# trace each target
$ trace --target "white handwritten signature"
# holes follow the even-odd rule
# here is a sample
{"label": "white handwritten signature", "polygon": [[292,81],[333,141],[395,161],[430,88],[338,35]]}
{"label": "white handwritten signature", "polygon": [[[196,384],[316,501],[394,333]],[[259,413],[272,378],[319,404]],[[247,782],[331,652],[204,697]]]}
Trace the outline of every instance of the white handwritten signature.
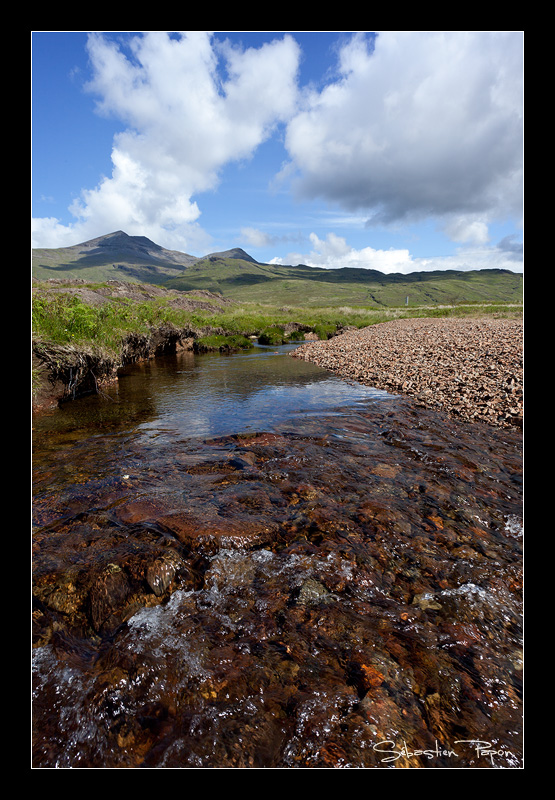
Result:
{"label": "white handwritten signature", "polygon": [[420,749],[410,750],[404,740],[402,746],[396,746],[395,742],[387,740],[376,743],[373,747],[374,751],[387,754],[387,756],[379,760],[383,763],[390,763],[402,758],[423,757],[428,759],[437,758],[457,758],[462,754],[462,750],[471,750],[477,758],[488,758],[491,764],[495,766],[495,758],[515,763],[518,759],[512,752],[503,746],[495,747],[492,743],[481,740],[455,740],[454,745],[458,745],[458,752],[450,747],[445,747],[436,740],[434,748],[428,749]]}

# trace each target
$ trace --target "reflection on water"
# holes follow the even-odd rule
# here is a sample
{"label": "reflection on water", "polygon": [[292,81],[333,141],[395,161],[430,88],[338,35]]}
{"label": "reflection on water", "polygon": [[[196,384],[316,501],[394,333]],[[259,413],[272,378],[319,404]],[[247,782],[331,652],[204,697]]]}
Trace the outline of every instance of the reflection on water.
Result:
{"label": "reflection on water", "polygon": [[[166,434],[182,438],[215,436],[267,428],[296,414],[319,413],[370,398],[387,398],[386,393],[357,384],[349,384],[312,365],[306,369],[295,359],[281,357],[285,348],[266,350],[257,347],[257,352],[225,357],[218,355],[203,356],[202,360],[190,355],[178,357],[170,366],[166,361],[158,367],[164,371],[165,379],[156,381],[156,393],[152,397],[152,418],[141,424],[140,431],[147,435]],[[136,403],[137,394],[143,392],[144,378],[135,372],[121,382],[119,401]]]}
{"label": "reflection on water", "polygon": [[413,407],[409,401],[337,379],[315,366],[287,357],[282,348],[261,349],[232,356],[184,354],[130,367],[106,396],[85,398],[37,421],[34,437],[34,767],[228,768],[517,768],[521,766],[522,590],[521,438],[516,433],[456,422],[443,415]]}
{"label": "reflection on water", "polygon": [[[75,469],[83,476],[92,449],[91,465],[95,475],[120,474],[124,463],[129,463],[129,447],[133,452],[132,461],[137,459],[137,447],[144,446],[144,459],[163,459],[160,449],[164,443],[173,444],[180,439],[192,443],[196,439],[260,430],[268,430],[280,422],[313,414],[332,414],[334,409],[349,406],[354,407],[366,400],[388,400],[391,396],[380,390],[341,380],[317,366],[287,357],[287,352],[296,346],[258,347],[252,351],[233,355],[181,353],[167,356],[129,367],[121,372],[118,382],[98,396],[85,397],[64,405],[54,413],[37,419],[34,426],[35,498],[40,491],[44,478],[49,478],[48,492],[55,488],[51,481],[56,463],[59,467],[56,479],[60,484],[73,483]],[[66,457],[66,447],[71,447],[72,457],[69,462]],[[156,451],[148,449],[156,439]]]}
{"label": "reflection on water", "polygon": [[372,398],[388,398],[383,391],[340,380],[317,366],[284,356],[292,346],[273,348],[258,346],[254,350],[229,356],[217,354],[194,355],[191,351],[168,356],[130,367],[121,373],[117,384],[101,396],[82,399],[63,407],[62,411],[39,422],[37,430],[82,428],[85,424],[97,429],[120,424],[126,426],[133,420],[137,429],[151,436],[159,431],[171,431],[172,435],[184,438],[221,435],[269,426],[297,414],[317,413]]}

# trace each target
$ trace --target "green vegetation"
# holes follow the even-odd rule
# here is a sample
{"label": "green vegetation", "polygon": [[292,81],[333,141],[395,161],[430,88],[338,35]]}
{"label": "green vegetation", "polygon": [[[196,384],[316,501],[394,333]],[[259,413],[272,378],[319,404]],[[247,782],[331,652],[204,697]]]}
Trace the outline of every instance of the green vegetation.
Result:
{"label": "green vegetation", "polygon": [[48,291],[34,296],[32,306],[32,329],[35,338],[55,344],[89,345],[110,353],[119,353],[122,341],[128,335],[147,334],[152,327],[159,327],[165,324],[173,324],[179,327],[188,323],[191,315],[177,312],[164,302],[153,300],[136,303],[125,300],[104,303],[100,306],[88,304],[78,297]]}
{"label": "green vegetation", "polygon": [[[321,322],[323,323],[316,323],[314,326],[314,331],[320,340],[324,340],[328,339],[332,337],[336,331],[337,326],[329,323]],[[358,324],[357,327],[361,327]]]}
{"label": "green vegetation", "polygon": [[258,338],[259,343],[265,345],[280,345],[285,343],[286,339],[284,331],[281,327],[273,325],[262,330]]}
{"label": "green vegetation", "polygon": [[236,258],[203,259],[190,266],[178,277],[167,279],[164,287],[186,291],[203,288],[241,302],[247,299],[251,302],[279,306],[298,303],[298,298],[303,297],[303,308],[318,308],[324,306],[357,306],[365,308],[415,307],[478,302],[520,302],[522,298],[522,275],[500,270],[414,272],[410,274],[385,274],[372,270],[348,268],[330,270],[300,265],[296,267],[259,264]]}
{"label": "green vegetation", "polygon": [[462,304],[457,306],[370,308],[345,306],[335,307],[281,307],[252,303],[234,304],[222,311],[198,309],[194,311],[179,310],[160,299],[133,302],[125,299],[112,300],[101,305],[88,304],[78,297],[46,290],[38,293],[33,299],[32,312],[33,335],[37,339],[55,344],[88,345],[113,353],[119,352],[122,341],[130,335],[148,335],[152,329],[170,325],[180,329],[218,328],[224,331],[226,341],[213,339],[212,344],[245,347],[250,344],[248,337],[260,337],[261,342],[275,344],[303,338],[303,331],[294,331],[286,336],[283,331],[294,324],[315,332],[319,338],[325,339],[344,326],[364,327],[394,318],[456,316],[487,314],[513,316],[522,314],[522,304]]}
{"label": "green vegetation", "polygon": [[82,279],[86,281],[96,281],[115,280],[162,285],[167,279],[180,276],[190,263],[196,261],[193,256],[166,250],[152,242],[145,237],[128,235],[120,230],[73,246],[58,248],[33,248],[33,277],[40,280],[55,278],[66,280]]}
{"label": "green vegetation", "polygon": [[155,341],[164,348],[180,338],[193,338],[196,352],[215,350],[230,352],[250,348],[253,344],[251,337],[257,337],[260,343],[275,345],[304,338],[305,332],[312,331],[321,339],[326,339],[346,327],[360,328],[398,318],[441,316],[480,316],[487,315],[518,317],[522,315],[522,304],[467,304],[412,308],[372,308],[345,306],[335,307],[283,307],[246,302],[187,310],[170,305],[173,297],[132,300],[120,297],[101,298],[84,283],[71,288],[82,296],[56,290],[47,284],[35,289],[32,306],[33,352],[39,363],[33,363],[33,397],[42,391],[48,380],[62,381],[68,393],[74,392],[78,375],[83,391],[98,391],[98,382],[105,376],[111,378],[122,364],[151,355],[150,342]]}
{"label": "green vegetation", "polygon": [[181,291],[208,290],[238,302],[277,307],[292,305],[297,306],[301,297],[304,309],[349,306],[365,309],[398,307],[417,308],[421,306],[458,305],[465,303],[521,303],[523,296],[523,274],[498,269],[427,271],[408,274],[386,274],[373,270],[358,268],[325,269],[303,265],[291,266],[258,263],[246,253],[238,248],[200,258],[164,249],[144,237],[130,236],[120,231],[72,247],[55,249],[37,249],[33,251],[33,276],[40,280],[51,278],[92,281],[118,280],[138,284],[148,284]]}
{"label": "green vegetation", "polygon": [[346,268],[338,269],[260,264],[239,248],[198,258],[159,247],[144,237],[130,237],[120,231],[68,248],[33,251],[33,293],[32,316],[34,362],[33,386],[46,379],[60,381],[74,394],[77,377],[94,390],[102,376],[113,377],[120,365],[176,347],[178,340],[193,339],[195,351],[219,350],[225,352],[252,347],[252,337],[271,346],[302,340],[309,331],[324,340],[346,327],[360,328],[398,318],[474,315],[522,316],[523,275],[502,270],[445,271],[387,275],[373,270]]}
{"label": "green vegetation", "polygon": [[212,351],[218,350],[225,351],[246,350],[251,348],[255,345],[250,338],[240,335],[231,335],[211,334],[213,335],[203,336],[195,340],[195,350],[199,352]]}

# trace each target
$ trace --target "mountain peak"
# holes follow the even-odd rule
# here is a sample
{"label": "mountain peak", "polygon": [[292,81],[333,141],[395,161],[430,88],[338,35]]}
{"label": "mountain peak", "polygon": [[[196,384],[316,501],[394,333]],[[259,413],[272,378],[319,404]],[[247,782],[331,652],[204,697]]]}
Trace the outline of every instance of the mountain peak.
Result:
{"label": "mountain peak", "polygon": [[241,248],[237,247],[232,249],[220,252],[216,252],[208,254],[205,258],[215,259],[218,258],[224,258],[239,259],[251,262],[252,263],[259,263]]}
{"label": "mountain peak", "polygon": [[144,236],[131,236],[120,230],[83,242],[81,246],[88,247],[107,247],[112,246],[137,247],[161,250],[162,248]]}

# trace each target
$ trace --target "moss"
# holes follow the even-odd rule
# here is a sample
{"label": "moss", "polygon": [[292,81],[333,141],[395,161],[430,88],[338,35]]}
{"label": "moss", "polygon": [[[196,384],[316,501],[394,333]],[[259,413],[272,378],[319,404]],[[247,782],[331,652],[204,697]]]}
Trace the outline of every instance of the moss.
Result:
{"label": "moss", "polygon": [[314,326],[314,331],[320,340],[326,340],[334,336],[337,330],[337,326],[330,324],[318,324]]}
{"label": "moss", "polygon": [[197,352],[208,352],[212,351],[229,352],[253,348],[253,342],[247,337],[240,335],[226,335],[215,334],[201,337],[194,341],[194,350]]}
{"label": "moss", "polygon": [[258,338],[259,343],[265,345],[280,345],[286,342],[286,338],[283,329],[277,326],[271,326],[264,329],[260,334]]}

